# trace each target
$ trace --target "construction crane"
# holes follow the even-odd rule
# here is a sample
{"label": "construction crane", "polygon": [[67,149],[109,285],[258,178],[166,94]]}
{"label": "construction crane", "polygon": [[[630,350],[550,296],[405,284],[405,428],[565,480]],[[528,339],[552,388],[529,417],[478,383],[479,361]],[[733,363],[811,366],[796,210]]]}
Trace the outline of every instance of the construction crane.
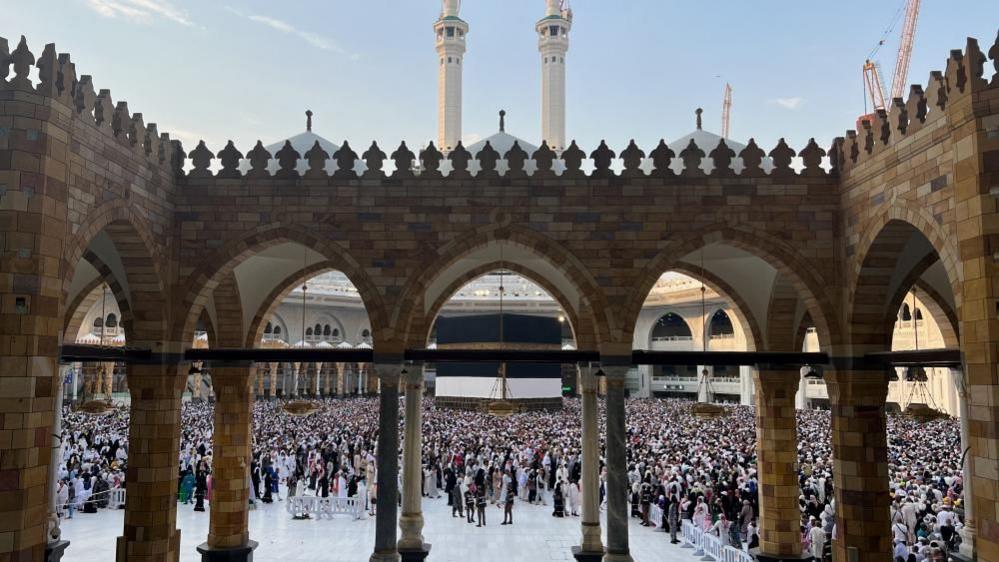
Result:
{"label": "construction crane", "polygon": [[885,43],[887,38],[892,32],[902,12],[901,7],[898,12],[865,62],[863,69],[863,75],[866,93],[865,102],[870,99],[872,111],[861,116],[857,121],[857,129],[861,130],[863,121],[873,122],[875,114],[880,110],[886,110],[889,101],[896,98],[902,97],[906,85],[914,41],[915,29],[920,7],[921,0],[907,0],[904,6],[904,23],[890,93],[890,97],[886,98],[884,87],[882,83],[878,64],[874,62],[876,54]]}
{"label": "construction crane", "polygon": [[722,120],[722,138],[729,138],[730,128],[730,122],[732,102],[732,89],[730,84],[726,83],[723,103]]}

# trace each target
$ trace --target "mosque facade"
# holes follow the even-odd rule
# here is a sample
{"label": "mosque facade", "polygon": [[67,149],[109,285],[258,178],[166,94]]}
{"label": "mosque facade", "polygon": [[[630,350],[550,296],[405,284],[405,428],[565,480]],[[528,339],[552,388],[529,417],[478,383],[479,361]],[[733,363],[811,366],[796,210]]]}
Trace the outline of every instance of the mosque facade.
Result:
{"label": "mosque facade", "polygon": [[[439,23],[438,51],[454,60],[441,71],[440,146],[326,145],[311,136],[312,146],[185,147],[83,72],[67,53],[0,38],[0,220],[4,253],[0,263],[0,421],[0,561],[41,560],[63,545],[51,517],[53,431],[71,365],[86,353],[124,362],[131,408],[128,495],[116,548],[118,561],[177,561],[181,546],[175,513],[181,405],[196,363],[209,363],[216,402],[213,506],[203,554],[208,559],[249,559],[247,463],[253,401],[273,355],[264,354],[288,295],[318,274],[335,269],[351,280],[368,320],[360,333],[346,320],[306,318],[303,342],[320,326],[320,346],[337,328],[353,349],[311,357],[359,358],[379,395],[379,490],[372,562],[425,559],[427,552],[420,502],[420,431],[408,431],[400,466],[399,401],[404,394],[406,428],[418,428],[424,373],[405,367],[443,356],[426,349],[434,321],[457,290],[492,271],[507,270],[528,278],[558,302],[577,348],[557,356],[581,359],[583,496],[578,557],[629,562],[625,402],[630,372],[647,370],[651,394],[658,377],[673,377],[646,345],[697,345],[697,340],[649,340],[647,302],[665,272],[680,271],[702,278],[724,300],[733,335],[741,331],[749,354],[711,357],[752,376],[760,473],[760,560],[801,559],[794,411],[805,368],[823,381],[831,417],[836,521],[833,560],[867,562],[891,560],[886,414],[892,380],[926,367],[945,369],[955,380],[965,460],[965,554],[999,560],[999,477],[997,471],[999,308],[999,43],[984,48],[974,39],[946,56],[943,68],[856,131],[794,149],[783,140],[765,150],[752,141],[736,151],[726,138],[709,147],[694,137],[684,146],[581,147],[558,136],[565,117],[542,127],[547,137],[531,153],[516,141],[502,154],[489,143],[474,153],[460,143],[460,82],[469,25],[460,21],[458,1],[447,1]],[[128,346],[119,352],[74,344],[105,285],[117,304],[116,324]],[[540,56],[563,60],[573,17],[549,0]],[[546,73],[545,119],[564,110],[564,70]],[[602,520],[596,487],[600,424],[606,437],[608,507]],[[916,310],[936,323],[942,348],[924,350]],[[916,287],[911,351],[902,352],[906,302]],[[682,310],[664,326],[664,338],[675,336]],[[598,418],[597,389],[602,389],[606,415]],[[698,328],[710,317],[695,305]],[[801,354],[809,340],[821,353]]]}

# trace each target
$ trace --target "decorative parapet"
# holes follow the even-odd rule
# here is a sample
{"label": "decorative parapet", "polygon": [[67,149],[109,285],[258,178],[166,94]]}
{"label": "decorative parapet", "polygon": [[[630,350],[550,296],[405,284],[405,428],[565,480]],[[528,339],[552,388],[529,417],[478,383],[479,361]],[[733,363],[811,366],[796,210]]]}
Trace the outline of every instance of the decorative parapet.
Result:
{"label": "decorative parapet", "polygon": [[[21,36],[18,46],[11,52],[7,38],[0,37],[0,96],[4,92],[21,92],[38,95],[58,102],[69,108],[74,117],[93,126],[115,142],[130,147],[136,155],[148,163],[178,175],[183,175],[184,150],[179,141],[171,139],[168,133],[160,133],[155,123],[145,124],[142,113],[130,113],[127,101],[112,102],[110,90],[96,90],[91,75],[79,75],[69,53],[58,53],[54,43],[46,44],[37,60],[29,48],[25,37]],[[38,69],[37,84],[30,77],[32,65]]]}

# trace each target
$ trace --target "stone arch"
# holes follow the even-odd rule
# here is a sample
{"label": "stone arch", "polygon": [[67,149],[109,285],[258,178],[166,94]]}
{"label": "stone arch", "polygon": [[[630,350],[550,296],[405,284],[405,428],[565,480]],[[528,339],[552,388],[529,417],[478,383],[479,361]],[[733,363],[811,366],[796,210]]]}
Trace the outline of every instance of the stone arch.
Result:
{"label": "stone arch", "polygon": [[[860,351],[885,351],[890,349],[895,318],[905,296],[924,272],[939,259],[943,264],[948,273],[948,280],[953,290],[959,283],[945,262],[946,243],[936,244],[916,225],[901,219],[888,219],[879,230],[870,236],[870,242],[860,246],[867,251],[859,256],[856,274],[850,284],[851,289],[848,301],[849,326],[852,345]],[[955,302],[959,303],[959,291],[954,291]]]}
{"label": "stone arch", "polygon": [[[771,297],[767,309],[767,349],[771,351],[800,351],[804,342],[805,332],[809,326],[801,327],[804,317],[808,317],[811,323],[810,315],[806,311],[801,321],[797,318],[799,303],[799,295],[791,282],[782,275],[778,274],[771,291]],[[796,344],[800,338],[800,344]]]}
{"label": "stone arch", "polygon": [[237,281],[234,274],[230,271],[214,291],[215,325],[215,332],[217,336],[217,342],[220,347],[240,347],[243,341],[243,321],[244,313],[242,309],[242,302]]}
{"label": "stone arch", "polygon": [[[275,286],[262,302],[261,306],[250,321],[248,332],[243,345],[249,348],[255,347],[262,340],[267,322],[272,318],[277,318],[282,328],[284,338],[288,338],[287,325],[284,320],[277,315],[276,311],[279,306],[295,288],[305,283],[310,279],[325,272],[334,270],[341,271],[334,261],[328,260],[311,264],[305,268],[294,273]],[[362,293],[361,300],[371,322],[371,310],[367,301]],[[346,340],[346,333],[341,323],[341,332]],[[353,279],[344,272],[353,283]]]}
{"label": "stone arch", "polygon": [[[119,286],[116,291],[120,309],[126,303],[122,312],[121,326],[132,343],[140,345],[161,342],[166,332],[168,313],[164,288],[163,261],[160,249],[144,219],[133,211],[124,200],[113,200],[88,213],[86,222],[67,240],[63,256],[63,301],[67,301],[70,286],[78,264],[83,258],[93,263],[97,255],[89,249],[94,240],[103,232],[109,237],[120,260],[125,279],[119,279],[113,274],[104,280],[114,279]],[[104,263],[103,268],[97,267],[103,277],[113,269]],[[67,310],[62,311],[64,315],[73,313]]]}
{"label": "stone arch", "polygon": [[917,280],[913,287],[919,290],[919,297],[924,309],[937,324],[947,348],[958,348],[960,344],[959,321],[955,310],[950,306],[942,295],[931,285],[921,280]]}
{"label": "stone arch", "polygon": [[[567,314],[573,311],[580,321],[586,318],[579,312],[586,309],[592,311],[594,341],[596,345],[608,340],[615,324],[613,312],[606,306],[604,296],[596,281],[578,258],[558,243],[532,230],[509,225],[501,223],[482,227],[459,235],[437,250],[437,259],[407,280],[393,317],[398,328],[398,337],[408,345],[423,345],[431,325],[427,318],[432,303],[425,303],[427,290],[437,281],[441,280],[444,272],[455,273],[456,278],[465,275],[471,267],[463,271],[454,269],[462,259],[486,259],[495,268],[498,262],[497,248],[509,248],[503,259],[504,267],[518,264],[521,259],[508,252],[515,251],[552,269],[544,273],[532,267],[530,277],[535,283],[542,278],[553,286],[560,285],[559,290],[549,291],[553,296],[561,294],[567,301],[577,301],[580,305],[566,309]],[[576,323],[579,342],[588,330]],[[558,276],[558,283],[552,280],[548,276]]]}
{"label": "stone arch", "polygon": [[[632,321],[624,324],[633,326],[646,296],[663,272],[679,269],[683,258],[700,249],[713,244],[729,245],[744,251],[763,261],[788,278],[816,322],[824,347],[828,349],[832,343],[842,341],[841,331],[838,326],[834,291],[815,271],[815,264],[799,254],[791,245],[765,232],[743,230],[722,224],[704,228],[692,233],[678,234],[640,271],[635,281],[633,295],[625,305],[623,319]],[[757,342],[763,342],[761,331],[757,330],[753,335],[758,337]]]}
{"label": "stone arch", "polygon": [[[591,312],[587,309],[583,310],[582,315],[588,320],[582,321],[579,313],[571,305],[570,301],[549,281],[530,268],[514,263],[504,262],[502,267],[518,274],[542,287],[559,304],[566,315],[575,340],[577,349],[595,349],[596,343],[595,335],[591,328],[593,320]],[[423,325],[423,337],[419,344],[420,348],[425,345],[430,335],[433,325],[447,301],[464,285],[499,268],[500,264],[496,262],[484,264],[466,272],[447,285],[440,295],[430,307],[428,313],[424,316],[427,320]]]}
{"label": "stone arch", "polygon": [[693,338],[694,331],[691,327],[690,323],[683,315],[678,312],[671,310],[672,306],[666,306],[656,317],[649,328],[647,336],[645,340],[647,344],[647,348],[651,349],[651,344],[653,340],[654,334],[660,320],[671,315],[679,318],[686,328],[687,333]]}
{"label": "stone arch", "polygon": [[[186,342],[200,311],[207,303],[208,298],[225,276],[233,271],[236,266],[267,248],[284,243],[293,243],[301,245],[323,256],[324,260],[332,265],[329,269],[335,269],[344,273],[356,287],[364,302],[372,323],[375,342],[383,341],[389,332],[386,313],[381,294],[361,265],[341,246],[333,241],[318,237],[312,232],[279,223],[273,223],[256,229],[239,238],[231,241],[203,261],[188,277],[188,284],[180,291],[181,313],[173,330],[180,335],[182,341]],[[250,329],[247,334],[256,335],[257,329]]]}

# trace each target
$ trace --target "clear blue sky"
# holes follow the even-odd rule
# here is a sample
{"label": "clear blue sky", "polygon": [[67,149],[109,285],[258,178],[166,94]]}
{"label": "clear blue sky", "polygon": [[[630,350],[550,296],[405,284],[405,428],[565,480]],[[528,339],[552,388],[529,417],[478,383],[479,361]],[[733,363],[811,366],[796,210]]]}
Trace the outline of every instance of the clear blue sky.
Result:
{"label": "clear blue sky", "polygon": [[[303,131],[305,108],[315,111],[315,131],[337,143],[348,138],[356,148],[377,139],[383,147],[395,147],[402,138],[412,146],[436,137],[437,66],[432,25],[441,8],[438,0],[251,0],[0,0],[0,34],[14,44],[23,33],[37,56],[46,42],[55,42],[59,52],[71,52],[79,74],[93,74],[96,88],[109,88],[115,101],[123,99],[162,130],[177,132],[189,151],[195,138],[204,138],[215,151],[232,138],[245,153],[258,138],[270,143]],[[671,140],[693,129],[695,107],[705,108],[705,129],[719,131],[724,82],[734,87],[732,138],[753,138],[770,147],[782,136],[798,149],[813,135],[823,147],[850,127],[863,109],[861,66],[904,0],[842,0],[835,2],[776,0],[573,0],[575,19],[568,64],[568,135],[590,150],[603,138],[618,152],[634,137],[647,151],[662,137]],[[533,25],[544,13],[544,0],[465,0],[461,15],[471,26],[465,63],[464,138],[475,139],[496,132],[498,109],[507,109],[508,131],[534,142],[540,137],[540,62]],[[999,27],[999,0],[923,0],[908,82],[925,83],[930,70],[943,69],[950,48],[964,48],[966,36],[978,37],[986,53]],[[900,23],[879,56],[889,83],[898,43]]]}

